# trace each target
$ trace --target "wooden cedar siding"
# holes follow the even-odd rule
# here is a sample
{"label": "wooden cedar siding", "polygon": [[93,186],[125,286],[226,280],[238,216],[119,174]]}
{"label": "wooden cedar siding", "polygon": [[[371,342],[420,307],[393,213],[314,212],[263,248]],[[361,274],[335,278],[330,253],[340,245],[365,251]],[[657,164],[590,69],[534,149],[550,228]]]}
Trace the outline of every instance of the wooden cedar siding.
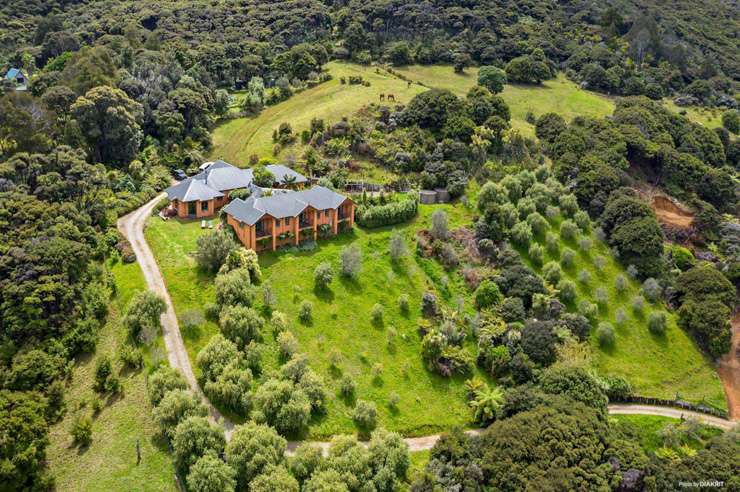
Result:
{"label": "wooden cedar siding", "polygon": [[[259,220],[263,223],[262,233],[259,239],[256,235],[256,224],[252,226],[242,223],[227,214],[227,222],[234,230],[239,239],[245,247],[260,252],[264,250],[274,250],[281,246],[289,244],[299,244],[301,240],[310,239],[316,240],[318,236],[318,228],[322,225],[331,225],[332,234],[338,234],[339,221],[347,221],[349,229],[354,226],[354,202],[348,198],[336,209],[316,210],[309,206],[302,212],[308,219],[311,225],[300,227],[300,216],[290,217],[288,222],[286,218],[276,219],[271,216],[266,215]],[[279,235],[289,232],[293,235],[280,240]],[[268,236],[270,239],[258,244],[257,240]],[[310,230],[310,234],[301,234],[302,230]],[[339,219],[341,208],[344,215],[344,219]]]}
{"label": "wooden cedar siding", "polygon": [[219,208],[223,207],[228,201],[228,191],[223,192],[223,197],[212,199],[207,201],[208,206],[206,211],[203,210],[202,203],[204,202],[198,201],[195,202],[196,210],[196,215],[192,215],[188,214],[188,202],[182,202],[178,200],[173,200],[170,205],[177,210],[177,216],[180,218],[201,218],[214,216]]}

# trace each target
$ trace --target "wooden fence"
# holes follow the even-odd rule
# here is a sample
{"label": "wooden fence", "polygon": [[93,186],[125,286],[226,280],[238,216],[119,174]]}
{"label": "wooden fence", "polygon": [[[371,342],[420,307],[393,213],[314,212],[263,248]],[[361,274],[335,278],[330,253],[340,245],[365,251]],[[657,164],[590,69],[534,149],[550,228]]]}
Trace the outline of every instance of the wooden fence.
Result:
{"label": "wooden fence", "polygon": [[661,406],[677,408],[706,414],[725,419],[728,419],[728,412],[703,404],[695,404],[681,400],[670,400],[646,397],[634,395],[612,402],[615,403],[633,403],[657,406]]}

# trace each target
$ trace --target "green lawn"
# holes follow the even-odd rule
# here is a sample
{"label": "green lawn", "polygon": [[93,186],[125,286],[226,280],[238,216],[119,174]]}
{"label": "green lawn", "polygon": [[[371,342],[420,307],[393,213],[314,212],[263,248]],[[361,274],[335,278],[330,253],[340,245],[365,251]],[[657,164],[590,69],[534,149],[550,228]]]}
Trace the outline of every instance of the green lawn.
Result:
{"label": "green lawn", "polygon": [[[704,357],[694,342],[676,323],[675,315],[667,311],[663,305],[646,303],[645,315],[637,316],[631,308],[632,299],[640,293],[640,284],[629,279],[627,290],[620,295],[616,290],[615,279],[619,273],[629,278],[624,269],[612,256],[607,246],[590,233],[593,246],[589,253],[580,252],[577,241],[561,241],[561,253],[566,246],[577,252],[574,267],[563,270],[564,277],[576,283],[578,294],[576,305],[568,308],[575,310],[578,302],[585,299],[595,303],[595,290],[602,286],[607,290],[609,301],[607,307],[598,313],[598,322],[605,321],[611,323],[615,330],[616,340],[614,346],[607,349],[599,346],[594,329],[591,339],[593,357],[592,364],[601,375],[618,375],[627,378],[632,384],[636,394],[661,398],[674,398],[678,394],[685,399],[696,402],[704,401],[722,409],[727,409],[724,392],[720,381],[710,361]],[[650,311],[659,310],[666,312],[668,321],[665,337],[652,336],[647,327],[647,321]],[[621,328],[616,325],[616,311],[621,308],[627,313],[627,319]],[[586,285],[578,281],[579,272],[584,269],[589,272],[591,279]],[[599,272],[594,261],[597,256],[603,256],[606,261],[603,270]],[[541,274],[541,269],[529,261],[526,250],[518,248],[529,264]],[[551,226],[552,233],[558,233],[557,227],[560,221],[556,220]],[[545,262],[559,259],[546,252]]]}
{"label": "green lawn", "polygon": [[[545,113],[556,112],[568,121],[578,116],[601,117],[612,114],[614,107],[613,101],[606,97],[597,93],[581,89],[573,82],[568,79],[560,72],[556,79],[546,81],[540,86],[515,85],[507,84],[501,94],[511,109],[512,127],[519,130],[525,136],[534,137],[534,127],[524,119],[529,111],[537,117]],[[451,66],[427,66],[415,65],[395,70],[409,79],[423,84],[428,87],[447,88],[463,98],[471,87],[477,84],[477,68],[467,68],[464,74],[456,74]]]}
{"label": "green lawn", "polygon": [[[407,103],[416,94],[424,91],[423,87],[414,84],[409,88],[405,82],[383,71],[371,67],[335,62],[328,63],[326,67],[334,79],[295,95],[289,99],[273,106],[268,107],[256,117],[230,120],[216,128],[213,134],[214,149],[211,154],[211,158],[221,158],[236,165],[246,166],[250,155],[255,154],[261,157],[272,157],[272,132],[283,122],[289,122],[296,134],[310,127],[311,118],[321,118],[328,124],[334,124],[344,117],[349,117],[362,107],[373,102],[378,102],[380,93],[393,93],[399,103]],[[352,75],[361,75],[371,86],[340,84],[340,77],[348,77]],[[284,149],[281,158],[302,157],[302,146],[298,143],[291,148]]]}
{"label": "green lawn", "polygon": [[[421,206],[418,219],[397,227],[404,235],[411,254],[398,265],[392,265],[387,252],[391,228],[367,230],[356,228],[354,232],[332,239],[321,240],[317,249],[310,252],[285,251],[263,255],[260,259],[264,281],[272,284],[277,300],[277,309],[286,313],[303,351],[308,355],[312,366],[326,381],[331,394],[326,414],[312,421],[308,437],[319,439],[340,433],[353,433],[355,429],[351,419],[352,404],[338,397],[339,378],[349,373],[357,383],[357,398],[375,401],[378,407],[379,425],[409,435],[422,435],[448,429],[454,425],[469,425],[470,413],[465,402],[462,378],[447,379],[427,371],[421,358],[421,342],[416,323],[420,308],[421,295],[426,290],[436,291],[443,275],[449,277],[449,289],[439,298],[450,306],[456,305],[458,296],[462,296],[468,310],[472,309],[470,294],[464,287],[460,275],[444,272],[435,261],[413,256],[416,230],[429,226],[431,213],[438,207]],[[183,223],[152,218],[148,224],[146,235],[165,277],[178,317],[187,309],[200,309],[213,300],[212,278],[198,273],[190,253],[195,249],[197,236],[202,233],[197,222]],[[330,261],[338,271],[340,249],[351,242],[359,244],[363,252],[363,271],[358,281],[350,281],[336,276],[328,292],[314,291],[313,271],[321,261]],[[209,323],[196,333],[185,334],[185,340],[192,362],[199,350],[217,330],[216,324]],[[461,205],[438,206],[449,212],[450,228],[469,223],[471,212]],[[265,340],[268,349],[265,358],[267,370],[278,366],[274,337],[266,329]],[[314,309],[313,322],[307,325],[298,321],[298,308],[303,299],[312,302]],[[385,318],[383,327],[373,326],[370,321],[370,311],[376,302],[385,307]],[[397,300],[401,293],[409,294],[411,307],[409,316],[400,313]],[[339,370],[330,369],[329,354],[332,350],[340,351],[342,358]],[[397,411],[390,409],[386,404],[392,391],[401,396]],[[382,364],[382,376],[376,380],[371,373],[372,365]],[[389,332],[397,334],[389,346]]]}
{"label": "green lawn", "polygon": [[671,99],[666,98],[662,101],[665,108],[673,112],[678,113],[685,112],[685,116],[690,120],[711,129],[722,127],[722,110],[717,108],[695,107],[697,106],[681,107],[677,106]]}
{"label": "green lawn", "polygon": [[[125,337],[120,321],[121,313],[135,291],[146,289],[145,282],[137,263],[126,265],[116,263],[111,267],[118,291],[111,304],[109,320],[101,331],[95,355],[83,358],[74,368],[72,381],[65,394],[67,412],[63,419],[52,427],[50,433],[50,444],[47,451],[48,466],[56,481],[56,490],[115,491],[175,491],[174,468],[164,440],[158,438],[158,428],[151,415],[152,409],[146,393],[145,371],[122,373],[123,392],[121,398],[108,400],[106,405],[93,421],[92,444],[84,450],[73,446],[69,431],[77,414],[91,414],[90,401],[96,394],[92,388],[96,358],[102,354],[108,354],[115,360],[117,352]],[[160,346],[147,353],[147,364],[165,355]],[[136,466],[136,441],[140,442],[142,461]]]}
{"label": "green lawn", "polygon": [[[680,420],[668,417],[648,415],[610,415],[609,418],[611,426],[621,426],[636,432],[639,438],[640,445],[648,452],[655,452],[664,445],[663,440],[659,433],[666,425],[671,424],[680,425]],[[684,444],[690,448],[696,450],[703,448],[706,440],[714,436],[722,434],[722,430],[709,426],[701,425],[699,432],[699,439],[685,439]]]}

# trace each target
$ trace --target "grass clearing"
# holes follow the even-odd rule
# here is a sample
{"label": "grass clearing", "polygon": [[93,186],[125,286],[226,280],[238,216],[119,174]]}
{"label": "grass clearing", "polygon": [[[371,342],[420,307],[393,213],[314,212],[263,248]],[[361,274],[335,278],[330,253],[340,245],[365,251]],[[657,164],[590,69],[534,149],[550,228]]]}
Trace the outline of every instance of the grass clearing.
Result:
{"label": "grass clearing", "polygon": [[[125,372],[120,375],[123,388],[122,397],[105,400],[103,409],[93,420],[92,444],[87,448],[73,447],[69,432],[76,415],[91,414],[90,401],[96,394],[92,387],[97,356],[108,354],[115,360],[118,349],[125,340],[125,334],[120,322],[121,314],[133,294],[147,287],[138,264],[116,263],[110,266],[117,285],[117,294],[111,302],[108,321],[102,329],[95,354],[81,359],[74,369],[72,380],[65,394],[67,411],[63,419],[50,428],[50,444],[47,450],[48,468],[54,476],[57,490],[114,491],[175,491],[174,467],[165,441],[158,437],[159,429],[152,417],[152,410],[146,391],[145,370],[137,372]],[[148,364],[164,356],[160,343],[146,357]],[[137,467],[136,442],[140,442],[142,461]]]}
{"label": "grass clearing", "polygon": [[[668,417],[648,415],[610,415],[609,420],[611,425],[623,426],[637,431],[639,438],[639,443],[643,449],[649,452],[654,452],[663,447],[664,445],[660,432],[663,428],[669,424],[680,425],[681,421],[678,419]],[[699,429],[699,439],[685,439],[685,445],[692,449],[697,450],[703,448],[706,440],[718,435],[722,434],[723,430],[708,426],[701,425]]]}
{"label": "grass clearing", "polygon": [[[568,122],[577,116],[602,117],[612,114],[615,106],[613,101],[605,96],[579,88],[577,84],[567,79],[564,74],[560,73],[555,79],[546,81],[540,86],[517,85],[507,84],[501,95],[510,107],[512,119],[512,128],[519,130],[525,136],[534,137],[534,126],[526,121],[526,115],[530,112],[537,117],[549,112],[557,112]],[[477,84],[477,68],[468,68],[464,74],[456,74],[451,66],[426,66],[417,65],[394,69],[409,79],[424,84],[425,86],[448,89],[463,98],[470,88]]]}
{"label": "grass clearing", "polygon": [[[600,322],[608,322],[614,327],[616,338],[614,345],[608,348],[600,347],[594,329],[590,341],[593,350],[592,365],[601,375],[616,375],[624,377],[631,382],[635,393],[639,395],[670,399],[678,397],[695,402],[703,401],[726,411],[727,405],[722,385],[711,363],[700,351],[693,340],[676,324],[676,317],[661,304],[652,304],[646,301],[644,314],[636,315],[631,306],[633,298],[641,293],[640,284],[630,279],[625,270],[612,255],[607,245],[597,239],[592,231],[588,235],[594,245],[588,253],[579,250],[577,239],[572,241],[561,240],[560,253],[567,247],[575,251],[576,255],[573,267],[563,269],[563,278],[573,281],[577,286],[577,302],[567,307],[571,310],[576,310],[578,302],[584,299],[596,304],[595,293],[601,286],[607,291],[609,302],[598,314],[595,326]],[[665,336],[655,336],[648,331],[647,320],[651,311],[664,311],[668,317]],[[620,294],[615,287],[615,278],[621,274],[628,278],[627,289]],[[541,274],[542,268],[532,263],[525,249],[517,248],[527,264]],[[589,271],[591,281],[586,284],[579,282],[578,275],[583,270]],[[616,312],[621,309],[626,313],[626,320],[620,327],[616,321]],[[603,269],[599,271],[594,260],[598,256],[602,256],[605,260]],[[559,257],[546,252],[544,262],[559,261]],[[558,234],[559,218],[551,223],[551,232]]]}
{"label": "grass clearing", "polygon": [[669,110],[676,113],[683,114],[691,121],[711,129],[722,127],[722,110],[718,108],[712,108],[693,106],[684,107],[678,106],[670,99],[667,98],[662,101],[664,107]]}
{"label": "grass clearing", "polygon": [[[334,124],[343,117],[349,117],[363,106],[378,101],[380,93],[393,93],[399,103],[408,103],[413,96],[424,91],[423,87],[416,85],[409,87],[407,83],[381,70],[371,67],[334,61],[325,65],[333,79],[295,95],[286,101],[267,107],[257,117],[233,119],[217,127],[213,133],[214,148],[210,158],[221,158],[236,165],[246,166],[250,155],[256,154],[260,157],[271,157],[273,148],[272,133],[282,122],[290,122],[295,134],[300,135],[301,130],[308,129],[312,118],[321,118],[328,124]],[[284,150],[280,154],[281,158],[301,158],[304,148],[299,142]],[[361,75],[371,86],[340,84],[340,77],[348,77],[352,75]]]}
{"label": "grass clearing", "polygon": [[[410,84],[380,68],[333,61],[325,66],[334,79],[297,94],[285,101],[266,108],[257,117],[228,120],[213,131],[214,148],[210,155],[212,159],[221,158],[236,165],[246,166],[250,155],[255,154],[261,157],[272,157],[272,132],[283,122],[289,122],[297,136],[303,129],[308,129],[312,118],[321,118],[328,124],[336,123],[343,117],[349,117],[364,106],[379,100],[379,93],[393,93],[400,104],[408,103],[415,95],[433,87],[447,89],[462,97],[477,83],[477,68],[468,68],[464,74],[456,74],[451,66],[436,65],[428,66],[417,65],[393,69],[415,83]],[[611,114],[614,108],[613,101],[602,95],[582,89],[559,73],[557,78],[537,86],[507,85],[502,95],[511,108],[512,126],[526,136],[534,137],[534,127],[525,120],[528,112],[538,116],[548,112],[558,112],[568,121],[577,116],[601,117]],[[298,142],[280,152],[280,159],[301,159],[304,146]],[[340,78],[351,75],[361,75],[371,86],[340,84]],[[232,95],[238,103],[245,96],[242,91]]]}
{"label": "grass clearing", "polygon": [[[450,278],[446,292],[438,294],[441,302],[453,307],[461,296],[467,309],[472,309],[471,295],[462,284],[461,276],[443,270],[437,262],[414,256],[415,234],[419,229],[430,227],[432,211],[442,208],[448,212],[451,229],[469,223],[471,211],[458,205],[421,206],[419,216],[410,223],[395,226],[404,236],[410,253],[399,265],[392,265],[387,250],[392,227],[369,230],[355,228],[354,232],[321,241],[313,252],[282,251],[261,255],[260,260],[264,282],[270,282],[277,300],[276,309],[287,314],[292,330],[299,340],[301,351],[307,354],[314,370],[326,380],[330,396],[325,414],[313,420],[307,438],[320,439],[342,433],[356,432],[352,419],[353,401],[346,401],[339,396],[339,379],[348,373],[357,383],[356,398],[375,402],[378,409],[378,425],[410,436],[423,435],[448,429],[455,425],[469,425],[471,416],[464,397],[463,377],[444,378],[428,371],[421,358],[421,338],[418,333],[416,320],[420,311],[421,294],[426,290],[439,291],[438,285],[443,276]],[[153,217],[148,224],[146,236],[163,273],[178,316],[186,309],[201,309],[214,298],[212,276],[199,274],[190,253],[195,250],[197,237],[203,233],[197,222],[162,221]],[[339,277],[340,249],[351,243],[359,244],[363,252],[363,270],[357,281]],[[209,322],[195,333],[183,333],[191,362],[218,328],[214,323]],[[328,291],[315,291],[312,271],[324,260],[334,265],[335,277]],[[264,336],[267,351],[264,358],[265,374],[277,367],[277,347],[273,336],[266,328]],[[298,316],[299,306],[304,299],[313,303],[312,323],[301,323]],[[374,326],[369,317],[375,302],[384,306],[383,326]],[[411,307],[408,316],[400,312],[397,299],[403,292],[409,296]],[[331,368],[329,353],[340,352],[341,360],[337,368]],[[394,391],[400,398],[397,408],[391,409],[387,402]],[[382,367],[381,376],[375,377],[371,372],[375,365]],[[467,343],[472,354],[476,350],[471,342]]]}

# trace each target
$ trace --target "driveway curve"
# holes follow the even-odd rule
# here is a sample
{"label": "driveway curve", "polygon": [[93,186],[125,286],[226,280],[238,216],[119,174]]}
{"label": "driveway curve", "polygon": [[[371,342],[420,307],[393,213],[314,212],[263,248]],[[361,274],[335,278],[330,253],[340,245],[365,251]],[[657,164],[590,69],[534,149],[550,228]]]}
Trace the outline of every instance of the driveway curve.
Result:
{"label": "driveway curve", "polygon": [[194,374],[180,330],[174,308],[163,277],[152,252],[145,239],[144,232],[147,219],[151,216],[154,208],[166,195],[162,193],[136,210],[120,218],[117,223],[118,229],[130,243],[146,281],[148,288],[163,299],[167,307],[161,318],[161,322],[165,346],[170,366],[179,371],[184,377],[191,389],[197,394],[201,395],[206,402],[212,419],[222,425],[228,438],[233,430],[233,423],[219,412],[208,400],[203,393]]}
{"label": "driveway curve", "polygon": [[[208,400],[203,393],[194,374],[180,331],[174,308],[163,278],[152,252],[145,239],[144,230],[147,221],[157,203],[164,198],[166,194],[161,194],[138,209],[119,219],[117,224],[118,228],[131,244],[149,289],[165,300],[166,310],[161,319],[164,341],[170,365],[182,373],[192,390],[203,397],[206,402],[213,420],[223,426],[228,441],[234,429],[234,423],[218,411]],[[622,414],[633,415],[654,415],[675,418],[695,418],[703,424],[726,430],[733,428],[737,423],[728,420],[700,413],[668,407],[632,404],[616,404],[608,406],[608,413],[614,415]],[[411,452],[430,450],[443,434],[434,434],[427,436],[404,438]],[[306,443],[320,448],[325,455],[330,446],[330,442],[290,441],[287,447],[287,454],[291,455],[300,444]],[[467,435],[478,435],[482,430],[475,429],[466,431]]]}

